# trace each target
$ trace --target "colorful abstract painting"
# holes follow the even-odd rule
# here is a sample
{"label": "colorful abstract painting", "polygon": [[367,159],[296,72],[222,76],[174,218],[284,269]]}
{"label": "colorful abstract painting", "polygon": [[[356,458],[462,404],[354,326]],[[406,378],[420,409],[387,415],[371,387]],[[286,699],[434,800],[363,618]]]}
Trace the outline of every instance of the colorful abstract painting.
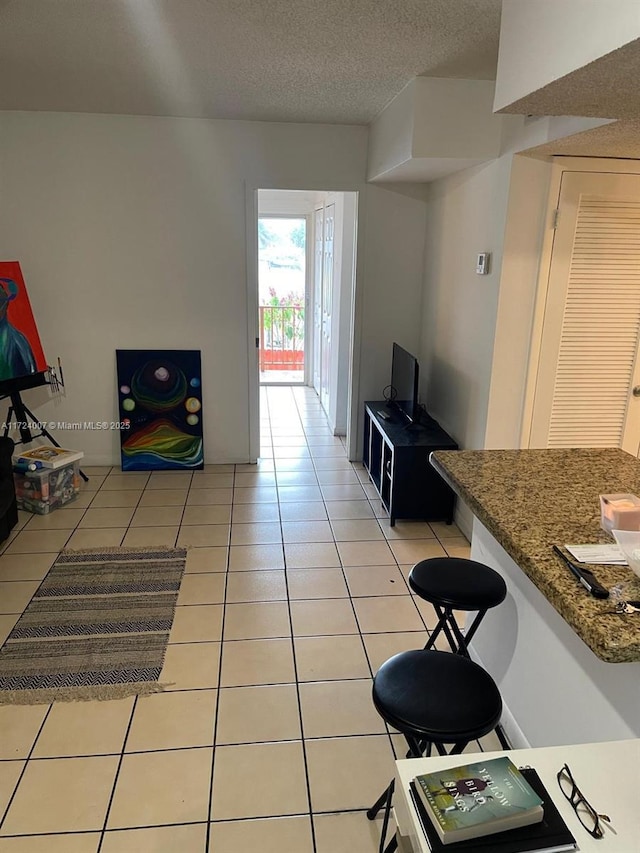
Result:
{"label": "colorful abstract painting", "polygon": [[0,261],[0,383],[43,372],[47,369],[47,365],[19,263],[15,261]]}
{"label": "colorful abstract painting", "polygon": [[199,350],[116,350],[122,464],[122,471],[200,469],[204,466],[201,382],[201,359]]}

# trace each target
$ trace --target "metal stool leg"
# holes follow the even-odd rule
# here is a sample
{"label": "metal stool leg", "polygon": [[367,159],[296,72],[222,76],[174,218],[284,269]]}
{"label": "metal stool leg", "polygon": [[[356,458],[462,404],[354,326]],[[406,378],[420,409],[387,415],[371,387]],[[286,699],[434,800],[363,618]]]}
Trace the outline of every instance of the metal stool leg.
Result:
{"label": "metal stool leg", "polygon": [[[453,639],[451,646],[452,650],[455,654],[459,654],[469,658],[470,656],[467,647],[468,639],[462,632],[458,625],[451,608],[447,608],[447,616],[449,625]],[[478,620],[476,620],[475,627],[477,627]]]}
{"label": "metal stool leg", "polygon": [[503,749],[508,750],[513,749],[507,738],[502,727],[499,723],[494,730]]}
{"label": "metal stool leg", "polygon": [[[382,794],[375,803],[366,813],[368,820],[374,820],[382,807],[385,807],[383,823],[381,832],[380,853],[393,853],[397,848],[397,841],[394,834],[386,848],[384,846],[386,839],[392,803],[393,792],[395,785],[395,780],[392,780],[389,786]],[[406,757],[409,758],[417,758],[422,757],[426,749],[431,750],[431,743],[424,740],[419,740],[405,733],[404,737],[409,748]]]}
{"label": "metal stool leg", "polygon": [[387,790],[387,795],[380,841],[379,853],[391,853],[397,846],[394,835],[389,844],[385,849],[386,836],[387,834],[391,809],[393,793],[395,785],[395,780],[392,780]]}
{"label": "metal stool leg", "polygon": [[433,648],[440,633],[444,632],[447,640],[452,651],[457,651],[456,643],[449,624],[451,617],[451,612],[435,603],[433,605],[438,617],[438,622],[430,636],[424,648],[427,650]]}
{"label": "metal stool leg", "polygon": [[478,611],[478,612],[472,623],[469,628],[465,633],[464,638],[464,642],[465,652],[467,648],[484,617],[487,611],[485,610]]}
{"label": "metal stool leg", "polygon": [[393,853],[397,850],[398,846],[397,838],[395,832],[384,851],[384,853]]}
{"label": "metal stool leg", "polygon": [[392,787],[394,783],[392,782],[388,788],[384,790],[378,799],[371,808],[367,810],[366,815],[369,820],[374,820],[382,807],[387,801],[389,797],[389,791]]}
{"label": "metal stool leg", "polygon": [[460,741],[455,744],[451,750],[447,753],[442,753],[445,754],[453,755],[456,754],[461,754],[466,747],[469,741]]}
{"label": "metal stool leg", "polygon": [[410,748],[404,757],[408,759],[416,757],[431,757],[432,742],[426,740],[422,740],[417,742],[417,751],[415,751]]}
{"label": "metal stool leg", "polygon": [[405,734],[405,739],[409,747],[409,750],[407,754],[407,758],[419,758],[423,756],[428,741],[420,740]]}
{"label": "metal stool leg", "polygon": [[424,648],[429,649],[434,647],[437,638],[442,631],[445,635],[452,652],[469,657],[468,646],[484,617],[486,613],[486,609],[478,612],[467,631],[463,634],[454,616],[452,608],[433,604],[439,619]]}
{"label": "metal stool leg", "polygon": [[379,853],[393,853],[397,848],[397,842],[394,834],[386,848],[385,845],[389,822],[390,817],[395,780],[392,780],[388,787],[371,808],[367,810],[366,815],[369,820],[374,820],[382,807],[384,806],[384,815],[380,840]]}

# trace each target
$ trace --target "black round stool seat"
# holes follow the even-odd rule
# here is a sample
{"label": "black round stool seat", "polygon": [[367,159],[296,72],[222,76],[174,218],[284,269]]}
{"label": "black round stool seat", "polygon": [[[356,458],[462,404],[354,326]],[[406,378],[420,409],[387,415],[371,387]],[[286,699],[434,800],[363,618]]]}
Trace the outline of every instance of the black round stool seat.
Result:
{"label": "black round stool seat", "polygon": [[384,662],[373,680],[373,702],[378,712],[386,722],[401,732],[417,739],[441,744],[472,740],[483,736],[497,727],[502,711],[502,701],[498,688],[489,674],[480,666],[466,657],[436,650],[415,650],[400,653]]}
{"label": "black round stool seat", "polygon": [[430,602],[464,611],[486,610],[498,605],[505,599],[507,590],[503,579],[496,571],[481,563],[468,559],[448,557],[424,559],[412,567],[409,577],[409,585],[417,595]]}

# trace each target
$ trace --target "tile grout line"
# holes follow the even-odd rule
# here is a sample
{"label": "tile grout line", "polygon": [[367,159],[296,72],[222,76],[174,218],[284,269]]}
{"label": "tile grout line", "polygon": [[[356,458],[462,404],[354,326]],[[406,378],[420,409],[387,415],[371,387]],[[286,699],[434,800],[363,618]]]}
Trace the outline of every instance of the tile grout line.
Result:
{"label": "tile grout line", "polygon": [[[353,614],[358,630],[358,634],[365,657],[369,669],[371,686],[373,685],[374,673],[370,657],[365,643],[360,621],[358,618],[352,593],[344,566],[338,550],[338,556],[340,563],[343,577],[347,590]],[[397,757],[389,726],[385,723],[385,730],[386,728],[388,742],[393,756]],[[335,533],[332,526],[332,531],[335,540]],[[379,522],[376,517],[375,519],[379,526]],[[325,502],[325,511],[326,509],[326,500]]]}
{"label": "tile grout line", "polygon": [[0,831],[3,826],[24,776],[26,772],[38,739],[51,712],[53,705],[54,704],[50,703],[45,713],[41,724],[34,738],[30,749],[26,758],[21,772],[15,784],[10,798],[0,820]]}
{"label": "tile grout line", "polygon": [[135,696],[128,722],[121,749],[107,806],[100,836],[100,839],[96,853],[101,853],[102,846],[104,841],[107,830],[107,826],[118,782],[121,769],[124,760],[126,744],[128,739],[136,710],[139,696]]}
{"label": "tile grout line", "polygon": [[[291,644],[298,711],[302,752],[304,767],[307,798],[309,813],[309,822],[311,834],[311,840],[313,853],[317,853],[317,845],[313,806],[312,802],[309,766],[302,710],[302,705],[297,660],[291,604],[289,593],[289,584],[287,570],[286,552],[284,544],[284,534],[282,528],[282,520],[280,520],[281,528],[285,586],[287,597],[287,609],[289,617],[289,623],[291,634]],[[299,411],[296,404],[296,410],[300,418]],[[277,474],[276,476],[276,489],[277,487]],[[280,508],[280,500],[277,504]]]}
{"label": "tile grout line", "polygon": [[205,842],[205,853],[211,849],[211,825],[213,817],[214,776],[215,770],[220,703],[222,686],[222,672],[224,649],[224,634],[226,619],[227,593],[229,578],[231,547],[230,543],[231,537],[231,529],[235,492],[236,467],[234,464],[231,497],[232,501],[230,515],[228,537],[226,551],[226,566],[223,595],[218,666],[218,673],[212,737],[212,749],[211,764],[209,776],[209,795],[207,805]]}
{"label": "tile grout line", "polygon": [[[178,547],[177,543],[180,538],[182,530],[182,523],[186,510],[188,497],[193,485],[194,472],[192,470],[191,475],[189,482],[189,485],[186,494],[184,504],[182,504],[182,510],[180,514],[180,520],[177,526],[176,535],[174,542],[174,547]],[[185,560],[185,573],[186,571],[186,558]],[[177,599],[176,601],[176,607],[177,605]],[[187,556],[188,559],[188,553]],[[184,572],[183,575],[184,578]]]}
{"label": "tile grout line", "polygon": [[[353,598],[346,574],[344,565],[338,549],[333,526],[330,521],[333,539],[333,543],[336,549],[344,582],[346,587],[351,608],[357,629],[357,636],[359,636],[361,644],[369,670],[369,680],[372,684],[374,675],[373,670],[362,632],[360,622],[357,615]],[[386,735],[392,756],[396,757],[396,752],[389,728],[385,723]],[[325,511],[328,515],[324,494],[321,489],[322,498]],[[313,466],[317,477],[317,470],[315,459],[312,459]],[[354,735],[345,735],[341,736],[331,736],[335,738],[345,737],[354,737]],[[379,737],[379,735],[372,734],[366,735],[359,735],[364,736]],[[355,812],[361,812],[363,809],[356,809]],[[348,680],[356,680],[354,679],[341,679],[341,681]]]}
{"label": "tile grout line", "polygon": [[[338,551],[338,556],[340,563],[340,567],[347,591],[357,629],[356,634],[342,635],[343,636],[359,636],[362,648],[369,671],[369,680],[372,681],[373,676],[373,672],[370,659],[364,642],[364,638],[355,609],[353,597],[346,576],[345,569]],[[330,739],[336,739],[356,737],[380,737],[380,734],[372,733],[367,733],[359,735],[348,734],[342,735],[332,735]],[[392,758],[396,755],[396,751],[388,727],[385,726],[387,738],[391,751]],[[331,681],[351,681],[355,680],[362,681],[362,678],[354,679],[356,678],[344,679],[334,679]],[[340,810],[340,813],[347,811],[352,811],[359,813],[364,810],[360,808],[351,810]],[[326,510],[326,500],[322,493],[322,500]],[[317,738],[310,738],[310,740],[322,740],[326,738],[319,737]],[[314,468],[317,474],[315,459],[312,457]],[[334,533],[333,538],[333,543],[337,548],[337,544]],[[379,526],[379,520],[375,518],[375,519]],[[334,600],[344,600],[344,596],[343,598]],[[353,466],[352,468],[344,470],[353,470]]]}
{"label": "tile grout line", "polygon": [[[123,543],[128,533],[131,528],[131,523],[140,504],[140,503],[150,481],[151,477],[149,476],[141,492],[137,503],[134,508],[123,536],[121,538],[119,547],[123,547]],[[98,492],[101,491],[104,481],[103,482]],[[102,843],[102,839],[100,845],[100,847]]]}
{"label": "tile grout line", "polygon": [[[338,551],[342,571],[353,613],[358,629],[360,639],[370,672],[371,683],[373,683],[374,673],[370,657],[365,643],[360,621],[358,618],[353,596],[348,580],[343,562]],[[385,543],[391,552],[395,562],[395,567],[400,573],[406,588],[409,593],[411,592],[408,583],[400,569],[400,565],[384,533],[382,526],[373,506],[371,506],[374,515],[374,519],[383,535]],[[390,727],[385,723],[385,727],[392,754],[396,759],[398,757],[396,748],[391,733]],[[431,634],[422,615],[418,609],[412,595],[412,601],[428,635]],[[332,533],[335,541],[335,532],[331,524]],[[361,482],[359,482],[367,499],[368,499]],[[326,512],[326,501],[323,493],[323,499]],[[313,460],[314,468],[317,473],[317,468],[315,468],[315,460]],[[375,598],[380,597],[371,595],[370,598]],[[385,631],[380,633],[386,634],[391,632]],[[352,465],[350,470],[354,470]],[[370,596],[366,596],[362,598],[367,598]]]}

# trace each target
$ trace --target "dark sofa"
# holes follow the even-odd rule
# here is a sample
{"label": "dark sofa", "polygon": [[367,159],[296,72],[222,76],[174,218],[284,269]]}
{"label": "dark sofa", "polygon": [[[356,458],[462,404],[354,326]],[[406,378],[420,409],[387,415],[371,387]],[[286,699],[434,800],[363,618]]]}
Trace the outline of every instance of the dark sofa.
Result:
{"label": "dark sofa", "polygon": [[18,521],[18,516],[11,459],[14,448],[14,441],[8,437],[0,437],[0,541],[4,541]]}

